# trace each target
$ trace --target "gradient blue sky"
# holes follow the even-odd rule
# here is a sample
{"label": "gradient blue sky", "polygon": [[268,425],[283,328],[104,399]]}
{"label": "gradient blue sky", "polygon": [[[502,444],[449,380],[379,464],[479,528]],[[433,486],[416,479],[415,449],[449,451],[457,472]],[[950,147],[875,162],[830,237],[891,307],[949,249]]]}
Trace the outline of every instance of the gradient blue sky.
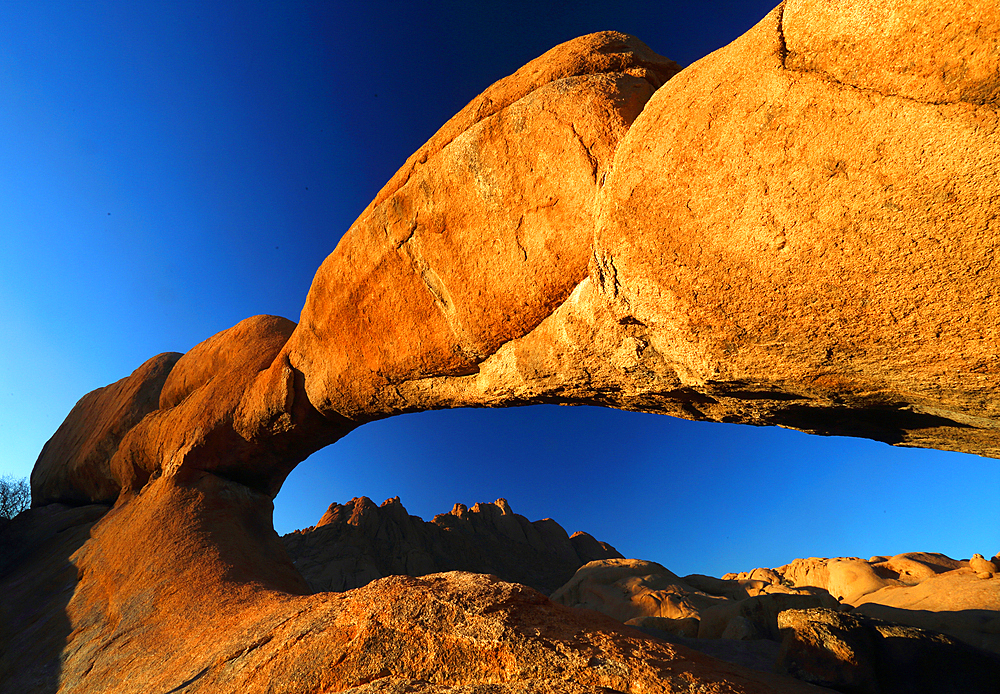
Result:
{"label": "gradient blue sky", "polygon": [[[613,29],[635,34],[657,51],[686,65],[731,41],[765,15],[774,2],[438,2],[434,3],[232,2],[54,2],[13,0],[0,5],[0,310],[5,357],[0,366],[0,474],[27,476],[41,447],[82,394],[121,378],[155,353],[183,350],[250,315],[270,312],[296,320],[315,270],[370,199],[413,150],[482,89],[558,43],[591,31]],[[538,407],[498,411],[465,410],[408,415],[367,425],[298,466],[275,501],[275,527],[282,533],[315,523],[329,503],[365,494],[377,502],[398,494],[410,512],[428,519],[455,504],[507,498],[515,511],[534,519],[552,516],[571,532],[582,528],[628,555],[658,561],[678,573],[716,573],[779,565],[800,556],[864,556],[928,549],[961,558],[1000,551],[1000,464],[972,456],[898,448],[861,440],[812,437],[791,431],[699,423],[595,408]]]}

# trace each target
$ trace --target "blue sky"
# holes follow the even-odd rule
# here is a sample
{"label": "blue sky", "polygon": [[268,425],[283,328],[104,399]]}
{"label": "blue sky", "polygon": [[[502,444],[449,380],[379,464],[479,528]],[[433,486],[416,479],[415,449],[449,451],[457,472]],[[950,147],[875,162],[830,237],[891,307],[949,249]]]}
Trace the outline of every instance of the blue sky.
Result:
{"label": "blue sky", "polygon": [[[657,51],[686,65],[734,39],[772,9],[770,2],[456,2],[420,3],[242,2],[13,2],[0,5],[0,300],[5,350],[0,371],[0,474],[27,476],[42,445],[82,394],[123,377],[154,353],[183,350],[253,314],[274,313],[296,320],[314,272],[358,214],[409,154],[478,92],[559,42],[596,30],[614,29],[636,35]],[[785,563],[798,556],[865,556],[929,549],[960,557],[1000,551],[1000,510],[989,500],[1000,483],[997,461],[849,439],[812,437],[783,430],[706,424],[593,408],[540,407],[499,411],[466,410],[409,415],[366,425],[298,466],[275,501],[278,532],[312,525],[330,503],[365,494],[378,502],[398,494],[410,512],[428,519],[454,505],[504,498],[528,518],[554,517],[569,531],[584,529],[630,556],[659,561],[678,573],[720,573]]]}

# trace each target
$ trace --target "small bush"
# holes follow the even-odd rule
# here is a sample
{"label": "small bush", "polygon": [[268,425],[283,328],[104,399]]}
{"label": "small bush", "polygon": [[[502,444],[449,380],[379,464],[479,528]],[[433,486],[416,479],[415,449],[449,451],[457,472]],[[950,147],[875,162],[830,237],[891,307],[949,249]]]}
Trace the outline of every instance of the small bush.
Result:
{"label": "small bush", "polygon": [[10,519],[30,507],[31,499],[30,486],[25,478],[17,479],[11,476],[5,476],[0,479],[0,518]]}

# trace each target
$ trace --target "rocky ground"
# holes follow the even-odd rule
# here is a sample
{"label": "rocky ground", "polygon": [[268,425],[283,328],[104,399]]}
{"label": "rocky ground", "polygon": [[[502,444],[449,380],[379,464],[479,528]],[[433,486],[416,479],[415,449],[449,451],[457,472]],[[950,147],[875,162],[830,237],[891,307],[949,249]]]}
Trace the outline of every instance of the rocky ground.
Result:
{"label": "rocky ground", "polygon": [[[448,569],[487,573],[546,592],[553,602],[587,613],[599,612],[659,640],[693,649],[720,660],[766,673],[778,673],[841,691],[883,694],[890,692],[993,691],[1000,679],[1000,557],[955,560],[938,553],[914,552],[889,557],[797,559],[784,566],[727,574],[720,578],[696,574],[679,577],[655,562],[623,558],[608,545],[580,532],[570,538],[553,519],[532,522],[512,512],[506,501],[456,508],[428,523],[407,514],[397,497],[377,506],[365,497],[343,504],[333,504],[315,527],[284,536],[285,547],[314,589],[335,591],[359,587],[393,574],[425,575]],[[552,579],[561,575],[568,579],[552,591]]]}
{"label": "rocky ground", "polygon": [[[3,652],[0,656],[0,692],[153,691],[560,692],[621,691],[807,692],[816,685],[845,692],[995,692],[1000,673],[1000,558],[957,560],[929,552],[870,558],[798,559],[784,566],[713,577],[698,574],[679,577],[655,562],[621,558],[606,544],[578,532],[576,544],[552,519],[530,523],[502,501],[456,508],[428,523],[407,514],[397,498],[378,506],[363,498],[332,507],[317,526],[281,538],[292,559],[283,561],[280,545],[244,564],[231,559],[252,549],[203,524],[223,510],[209,497],[160,483],[146,491],[148,509],[52,505],[28,511],[0,528]],[[488,556],[499,572],[516,571],[542,584],[572,563],[579,567],[549,598],[528,585],[468,570]],[[155,555],[128,530],[158,521],[165,536],[185,537],[203,551],[177,546]],[[290,563],[305,565],[307,576],[356,582],[350,590],[329,592],[303,585]],[[455,562],[455,570],[412,577],[392,569],[415,552],[424,552],[416,569],[437,569],[433,561]],[[614,556],[584,563],[577,546]],[[106,575],[116,565],[115,583],[87,583],[88,574]],[[268,688],[275,677],[286,683],[282,689]]]}
{"label": "rocky ground", "polygon": [[591,562],[577,572],[572,581],[551,596],[554,602],[600,611],[658,637],[680,643],[725,660],[769,671],[783,672],[812,683],[852,692],[995,691],[1000,673],[1000,556],[990,561],[977,554],[970,560],[954,560],[940,554],[919,552],[888,557],[798,559],[785,566],[726,575],[720,579],[697,574],[680,578],[653,562],[614,559]]}

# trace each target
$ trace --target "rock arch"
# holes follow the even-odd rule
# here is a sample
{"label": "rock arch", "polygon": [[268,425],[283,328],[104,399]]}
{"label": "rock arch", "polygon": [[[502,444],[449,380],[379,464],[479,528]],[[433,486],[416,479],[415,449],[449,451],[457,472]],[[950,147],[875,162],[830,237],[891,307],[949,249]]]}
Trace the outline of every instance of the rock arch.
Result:
{"label": "rock arch", "polygon": [[[984,3],[915,3],[889,11],[876,0],[836,4],[788,0],[737,41],[683,71],[633,38],[607,31],[561,45],[485,91],[416,152],[369,205],[317,272],[299,322],[258,315],[206,340],[187,353],[155,356],[127,378],[84,397],[43,450],[32,474],[33,505],[115,504],[71,560],[79,575],[67,609],[78,646],[52,645],[67,692],[113,681],[124,666],[142,691],[178,685],[230,689],[309,676],[331,687],[359,684],[394,673],[392,658],[332,662],[331,643],[357,627],[336,597],[310,596],[270,529],[270,501],[295,463],[367,421],[405,412],[447,407],[582,402],[705,420],[784,426],[1000,457],[998,270],[993,258],[1000,201],[996,64],[1000,11]],[[234,628],[205,651],[164,666],[154,653],[210,638],[203,601]],[[386,605],[447,588],[400,580],[369,601]],[[470,681],[490,681],[496,672],[471,645],[464,663],[479,662]],[[578,681],[618,687],[617,674],[576,668]],[[456,579],[474,602],[494,589]],[[635,676],[662,683],[666,675],[633,665]],[[977,32],[955,31],[960,15],[980,24]],[[133,660],[100,648],[116,639]],[[962,64],[962,70],[938,74],[940,61]],[[872,11],[890,17],[876,28],[865,19]],[[615,650],[614,637],[599,637],[598,650]],[[406,653],[414,644],[381,635]],[[433,674],[413,665],[412,679]],[[338,624],[324,637],[314,626]],[[455,671],[440,681],[464,682]],[[531,660],[514,647],[509,658]]]}

